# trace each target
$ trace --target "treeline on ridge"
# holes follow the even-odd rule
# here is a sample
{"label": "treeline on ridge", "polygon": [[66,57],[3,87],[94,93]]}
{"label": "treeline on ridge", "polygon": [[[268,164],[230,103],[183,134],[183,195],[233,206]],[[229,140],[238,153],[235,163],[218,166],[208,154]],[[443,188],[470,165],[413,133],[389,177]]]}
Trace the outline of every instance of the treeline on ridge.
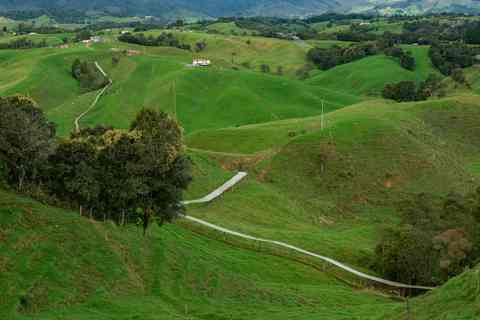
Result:
{"label": "treeline on ridge", "polygon": [[398,59],[401,66],[408,70],[414,70],[416,65],[415,60],[412,55],[401,48],[393,45],[383,46],[385,43],[370,42],[359,44],[354,44],[344,47],[336,45],[329,48],[324,48],[316,47],[309,50],[306,57],[320,69],[327,70],[339,65],[345,64],[370,56],[376,55],[382,52],[387,55]]}
{"label": "treeline on ridge", "polygon": [[127,33],[120,35],[118,38],[119,41],[135,44],[146,46],[161,46],[174,47],[185,50],[191,50],[191,46],[188,44],[182,44],[172,33],[168,33],[162,32],[159,36],[155,37],[151,35],[150,36],[146,36],[142,33],[137,34]]}
{"label": "treeline on ridge", "polygon": [[47,42],[44,39],[38,42],[35,42],[30,39],[26,38],[18,38],[20,39],[15,39],[10,41],[6,43],[0,43],[0,49],[26,49],[39,48],[43,48],[48,46]]}

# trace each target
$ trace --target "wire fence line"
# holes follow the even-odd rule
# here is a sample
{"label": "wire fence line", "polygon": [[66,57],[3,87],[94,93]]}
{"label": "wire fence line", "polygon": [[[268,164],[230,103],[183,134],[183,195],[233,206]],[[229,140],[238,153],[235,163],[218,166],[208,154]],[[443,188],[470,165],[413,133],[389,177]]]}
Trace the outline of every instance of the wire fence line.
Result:
{"label": "wire fence line", "polygon": [[[411,285],[385,279],[364,273],[332,258],[320,255],[292,245],[284,242],[256,237],[216,225],[195,217],[184,215],[183,218],[191,222],[222,233],[236,237],[263,243],[273,244],[275,246],[285,248],[304,255],[316,258],[343,270],[362,279],[371,281],[391,287],[407,289],[430,290],[435,289],[435,287]],[[239,172],[233,177],[217,189],[205,196],[199,199],[186,201],[182,202],[185,205],[203,203],[207,203],[211,202],[222,195],[226,191],[240,182],[247,176],[247,172]]]}

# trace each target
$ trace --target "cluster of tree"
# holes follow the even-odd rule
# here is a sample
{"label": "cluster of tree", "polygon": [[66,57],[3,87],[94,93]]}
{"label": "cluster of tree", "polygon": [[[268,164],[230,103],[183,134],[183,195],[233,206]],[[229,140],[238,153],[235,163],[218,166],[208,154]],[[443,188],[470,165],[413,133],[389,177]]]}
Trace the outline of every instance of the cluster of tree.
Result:
{"label": "cluster of tree", "polygon": [[478,22],[473,22],[467,26],[465,33],[465,42],[469,44],[480,45],[480,23]]}
{"label": "cluster of tree", "polygon": [[196,42],[195,47],[195,51],[197,52],[201,52],[206,49],[207,45],[206,41],[205,40],[201,40],[203,41]]}
{"label": "cluster of tree", "polygon": [[450,277],[463,272],[466,267],[475,266],[480,260],[480,191],[465,195],[451,194],[443,198],[439,199],[427,194],[421,194],[406,202],[401,204],[399,210],[402,214],[402,221],[401,226],[390,228],[384,231],[382,238],[376,249],[375,268],[390,279],[409,284],[434,285],[442,284]]}
{"label": "cluster of tree", "polygon": [[249,30],[254,34],[264,37],[284,39],[292,39],[297,36],[302,39],[313,39],[317,37],[317,32],[307,23],[302,19],[291,19],[272,17],[228,17],[226,18],[220,18],[215,21],[204,21],[200,23],[200,29],[205,29],[210,24],[220,22],[230,23],[233,22],[238,27],[242,29]]}
{"label": "cluster of tree", "polygon": [[[390,41],[396,44],[414,44],[429,45],[438,42],[443,42],[464,41],[471,44],[480,43],[480,37],[478,36],[480,29],[480,25],[476,22],[469,22],[462,17],[451,17],[451,23],[446,23],[442,21],[445,17],[430,16],[427,18],[418,19],[410,17],[395,17],[389,18],[388,22],[403,22],[403,29],[401,33],[392,33],[387,31],[382,34],[375,33],[376,29],[373,25],[363,25],[351,20],[331,20],[327,26],[340,25],[351,25],[348,30],[326,35],[319,34],[317,37],[324,37],[345,41],[359,42],[370,41]],[[367,16],[362,20],[369,20]],[[370,20],[379,18],[370,17]],[[310,22],[310,19],[305,20]]]}
{"label": "cluster of tree", "polygon": [[82,29],[77,32],[76,33],[74,40],[76,42],[80,42],[84,40],[88,40],[94,35],[91,30],[87,29]]}
{"label": "cluster of tree", "polygon": [[15,186],[18,190],[22,190],[26,184],[35,181],[39,181],[42,170],[49,156],[55,148],[56,142],[55,136],[56,132],[54,124],[49,122],[41,110],[37,108],[35,102],[29,98],[21,96],[5,97],[0,97],[0,134],[0,160],[6,165],[6,177],[8,183]]}
{"label": "cluster of tree", "polygon": [[354,28],[356,29],[351,28],[351,29],[347,31],[343,31],[336,34],[336,40],[353,42],[357,42],[374,41],[380,38],[376,34],[363,31],[359,28]]}
{"label": "cluster of tree", "polygon": [[0,43],[0,49],[25,49],[38,48],[47,47],[48,45],[45,39],[42,40],[38,42],[35,42],[27,38],[18,38],[20,39],[11,40],[10,42],[6,43]]}
{"label": "cluster of tree", "polygon": [[17,34],[18,34],[22,35],[31,33],[46,34],[56,34],[63,33],[67,32],[67,30],[60,28],[52,26],[43,26],[45,25],[37,26],[31,22],[31,24],[23,23],[19,23],[17,27]]}
{"label": "cluster of tree", "polygon": [[347,47],[335,46],[328,48],[320,48],[318,47],[310,49],[307,54],[308,59],[318,67],[323,70],[327,70],[339,65],[349,63],[378,53],[378,49],[376,45],[372,43],[366,43],[364,44],[355,44]]}
{"label": "cluster of tree", "polygon": [[42,194],[47,194],[57,201],[79,208],[81,213],[88,213],[92,218],[103,219],[110,219],[118,223],[134,222],[141,217],[145,230],[152,218],[157,218],[160,224],[171,221],[182,211],[182,194],[191,181],[190,160],[183,154],[182,130],[176,121],[163,113],[145,109],[140,112],[132,123],[128,131],[122,131],[100,127],[82,130],[74,134],[68,139],[58,143],[55,137],[55,128],[31,99],[19,96],[0,99],[0,162],[6,163],[6,175],[9,183],[20,191],[31,189],[41,190]]}
{"label": "cluster of tree", "polygon": [[146,46],[163,46],[174,47],[185,50],[191,50],[191,46],[188,44],[183,44],[171,33],[162,33],[157,37],[151,36],[146,36],[142,33],[138,34],[126,33],[119,36],[118,39],[119,41],[141,45]]}
{"label": "cluster of tree", "polygon": [[398,102],[417,101],[421,101],[426,100],[434,95],[441,96],[444,94],[443,91],[442,79],[438,76],[432,73],[425,81],[422,81],[418,87],[418,89],[416,85],[413,81],[402,81],[398,83],[392,84],[387,84],[384,88],[382,92],[382,96],[386,99],[394,100]]}
{"label": "cluster of tree", "polygon": [[379,18],[377,16],[373,15],[364,14],[360,13],[344,14],[330,12],[324,14],[313,16],[306,19],[305,20],[306,23],[311,24],[319,23],[324,22],[349,21],[354,20],[362,20],[366,21],[375,19]]}
{"label": "cluster of tree", "polygon": [[104,87],[109,83],[109,79],[101,72],[93,62],[87,61],[82,61],[79,59],[75,59],[72,65],[72,76],[79,81],[81,88],[86,91],[90,91],[97,90]]}
{"label": "cluster of tree", "polygon": [[385,49],[384,52],[387,56],[398,58],[402,67],[408,70],[414,70],[416,65],[416,64],[414,57],[410,54],[412,53],[403,50],[402,48],[393,46],[395,47],[390,47]]}
{"label": "cluster of tree", "polygon": [[455,69],[470,67],[477,62],[476,56],[480,54],[480,47],[474,47],[460,43],[454,42],[456,43],[435,43],[430,47],[429,55],[434,66],[443,74],[447,76],[451,75]]}

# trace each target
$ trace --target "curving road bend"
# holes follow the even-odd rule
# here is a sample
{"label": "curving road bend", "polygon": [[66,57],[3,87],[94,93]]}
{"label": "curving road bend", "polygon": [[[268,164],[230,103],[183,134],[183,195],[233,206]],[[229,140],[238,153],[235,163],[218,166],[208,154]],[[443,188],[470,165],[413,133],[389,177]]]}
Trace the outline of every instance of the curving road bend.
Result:
{"label": "curving road bend", "polygon": [[[391,287],[412,289],[429,290],[435,289],[434,287],[410,285],[384,279],[364,273],[334,259],[314,253],[292,245],[283,242],[256,237],[228,229],[205,221],[200,219],[189,216],[182,216],[186,219],[192,222],[217,231],[237,237],[264,243],[269,243],[277,246],[286,248],[296,252],[322,260],[360,278],[382,284]],[[220,187],[203,198],[183,202],[184,205],[199,203],[207,203],[212,201],[221,196],[226,191],[237,184],[247,176],[247,172],[240,172]]]}
{"label": "curving road bend", "polygon": [[80,127],[79,123],[81,119],[89,113],[96,105],[105,92],[113,83],[112,79],[108,77],[104,70],[101,67],[98,63],[99,62],[95,62],[95,64],[97,68],[104,76],[108,78],[108,82],[105,86],[97,95],[95,99],[88,109],[86,110],[77,117],[74,122],[75,129],[76,133],[80,131]]}

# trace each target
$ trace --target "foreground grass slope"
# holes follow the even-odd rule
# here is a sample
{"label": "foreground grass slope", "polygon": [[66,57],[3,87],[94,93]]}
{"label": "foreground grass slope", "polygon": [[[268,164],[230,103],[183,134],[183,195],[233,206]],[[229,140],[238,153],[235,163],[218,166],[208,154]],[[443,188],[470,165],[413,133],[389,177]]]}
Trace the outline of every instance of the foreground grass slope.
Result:
{"label": "foreground grass slope", "polygon": [[[292,319],[388,319],[406,319],[405,304],[397,300],[388,299],[370,290],[355,290],[334,279],[330,275],[289,260],[234,247],[192,232],[187,224],[152,227],[145,239],[136,226],[120,227],[108,222],[94,222],[73,212],[42,205],[30,199],[0,191],[0,312],[2,319],[15,320],[42,319],[104,320],[111,319]],[[411,301],[411,314],[417,319],[474,319],[479,316],[478,301],[478,270],[472,270],[451,281],[441,288]]]}
{"label": "foreground grass slope", "polygon": [[42,205],[31,200],[0,191],[0,246],[2,253],[0,263],[0,313],[3,319],[112,319],[212,319],[264,319],[267,315],[279,319],[288,319],[288,312],[307,319],[312,311],[327,316],[331,319],[362,319],[372,307],[386,312],[395,306],[393,302],[368,292],[355,291],[327,275],[309,267],[283,259],[231,247],[218,241],[209,240],[176,225],[171,225],[161,229],[154,226],[145,239],[135,226],[119,227],[107,222],[93,222],[74,213]]}
{"label": "foreground grass slope", "polygon": [[421,320],[437,319],[446,320],[471,320],[480,318],[480,270],[478,266],[472,270],[465,271],[463,274],[452,279],[443,286],[423,296],[410,300],[410,314],[407,313],[406,306],[399,305],[387,314],[387,316],[383,315],[377,319],[383,319],[401,320],[411,318]]}

